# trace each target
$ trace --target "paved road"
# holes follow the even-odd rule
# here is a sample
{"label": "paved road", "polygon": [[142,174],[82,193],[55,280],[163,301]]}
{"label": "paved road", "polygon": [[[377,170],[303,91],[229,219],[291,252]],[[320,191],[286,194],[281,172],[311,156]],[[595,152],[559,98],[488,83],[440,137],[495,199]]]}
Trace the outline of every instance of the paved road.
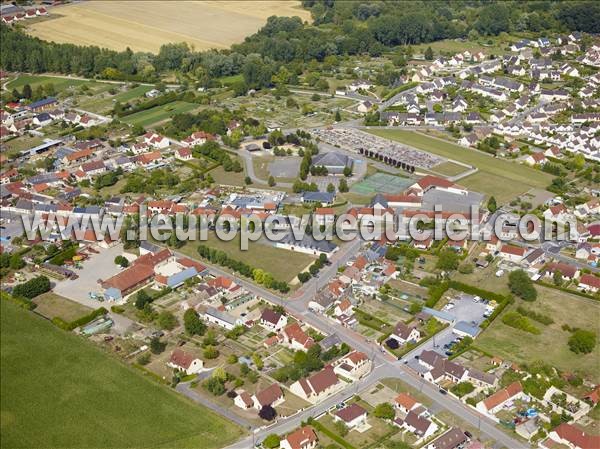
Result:
{"label": "paved road", "polygon": [[199,403],[213,411],[223,416],[233,422],[246,429],[252,429],[254,426],[244,419],[232,412],[227,408],[221,406],[205,398],[193,389],[191,387],[189,383],[180,383],[175,388],[176,390],[195,402]]}
{"label": "paved road", "polygon": [[[512,449],[527,449],[525,445],[498,429],[492,421],[484,417],[463,403],[447,395],[440,394],[437,387],[426,382],[401,362],[382,350],[378,344],[369,341],[363,336],[353,330],[337,324],[327,317],[308,310],[308,303],[318,288],[326,284],[337,272],[337,267],[347,262],[359,249],[360,241],[355,240],[345,245],[331,258],[332,264],[323,269],[320,275],[286,300],[274,293],[243,279],[235,278],[236,282],[253,293],[275,303],[283,305],[293,314],[306,323],[328,334],[334,333],[344,342],[354,348],[367,354],[373,362],[374,370],[364,378],[318,404],[310,407],[291,417],[280,420],[268,427],[254,430],[251,436],[245,438],[230,446],[231,449],[247,449],[253,447],[253,442],[259,442],[271,433],[285,434],[293,430],[309,417],[318,416],[333,406],[385,378],[398,378],[415,388],[419,389],[441,409],[445,409],[475,427],[481,429],[482,435]],[[224,275],[232,276],[220,268],[209,265],[212,272]],[[213,403],[209,408],[221,413]],[[236,416],[234,423],[241,419]],[[228,417],[229,411],[223,415]]]}

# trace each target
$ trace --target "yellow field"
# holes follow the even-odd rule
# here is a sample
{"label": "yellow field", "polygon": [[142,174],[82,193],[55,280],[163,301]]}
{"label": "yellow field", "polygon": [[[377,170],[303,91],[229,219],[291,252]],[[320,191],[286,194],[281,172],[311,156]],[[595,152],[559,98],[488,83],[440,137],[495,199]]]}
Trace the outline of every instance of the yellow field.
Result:
{"label": "yellow field", "polygon": [[135,51],[147,51],[156,53],[163,43],[186,42],[197,50],[216,48],[228,48],[231,44],[242,42],[245,37],[257,31],[266,21],[269,16],[298,16],[305,20],[310,20],[310,13],[300,7],[300,2],[279,0],[261,1],[248,0],[232,1],[126,1],[114,0],[110,1],[91,1],[51,8],[51,18],[30,25],[27,30],[34,36],[50,41],[100,46],[123,51],[127,46]]}

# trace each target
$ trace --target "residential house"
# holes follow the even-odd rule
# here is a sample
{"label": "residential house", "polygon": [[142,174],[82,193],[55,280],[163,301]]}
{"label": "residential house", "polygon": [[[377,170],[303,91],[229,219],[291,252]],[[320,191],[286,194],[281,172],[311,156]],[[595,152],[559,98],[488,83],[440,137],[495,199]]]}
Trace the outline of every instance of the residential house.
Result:
{"label": "residential house", "polygon": [[300,397],[312,403],[316,403],[328,396],[335,393],[344,387],[344,383],[340,381],[336,375],[332,366],[328,365],[320,371],[305,378],[303,378],[293,383],[290,387],[290,391]]}
{"label": "residential house", "polygon": [[295,322],[285,327],[281,333],[281,337],[284,343],[292,349],[297,350],[301,350],[305,351],[315,344],[314,340],[303,330],[298,322]]}
{"label": "residential house", "polygon": [[459,428],[453,427],[441,436],[428,444],[424,449],[455,449],[464,444],[468,440],[464,432]]}
{"label": "residential house", "polygon": [[368,374],[371,370],[372,366],[372,361],[363,353],[358,351],[354,351],[339,360],[334,368],[335,373],[342,377],[356,381]]}
{"label": "residential house", "polygon": [[578,288],[586,292],[591,293],[598,293],[600,290],[600,278],[592,274],[584,274],[579,281]]}
{"label": "residential house", "polygon": [[343,422],[346,426],[350,430],[363,425],[367,423],[367,411],[358,404],[354,403],[335,412],[334,417],[334,421],[339,421]]}
{"label": "residential house", "polygon": [[234,404],[240,408],[244,410],[246,410],[252,408],[254,404],[252,398],[248,392],[244,391],[240,391],[234,399]]}
{"label": "residential house", "polygon": [[413,325],[408,325],[401,321],[396,324],[394,331],[390,336],[390,338],[395,339],[401,345],[411,342],[417,342],[421,337],[421,332]]}
{"label": "residential house", "polygon": [[256,393],[252,396],[253,406],[255,409],[260,410],[266,406],[276,407],[285,401],[283,392],[280,386],[276,382],[270,386]]}
{"label": "residential house", "polygon": [[260,325],[270,331],[277,332],[287,325],[287,317],[278,312],[268,308],[265,308],[262,312],[259,323]]}
{"label": "residential house", "polygon": [[523,259],[527,251],[527,249],[523,247],[516,246],[508,244],[506,244],[501,247],[500,252],[500,257],[506,260],[516,263],[520,263]]}
{"label": "residential house", "polygon": [[169,361],[167,365],[172,368],[177,369],[186,373],[186,375],[197,374],[203,370],[203,361],[200,359],[176,347],[171,354]]}
{"label": "residential house", "polygon": [[402,392],[395,398],[394,403],[395,407],[403,413],[407,414],[412,410],[417,408],[422,405],[412,397],[409,393],[404,393]]}
{"label": "residential house", "polygon": [[316,434],[311,426],[305,426],[289,434],[285,439],[281,440],[280,445],[280,449],[312,449],[316,448],[318,441]]}
{"label": "residential house", "polygon": [[523,390],[521,383],[517,381],[511,384],[505,388],[497,392],[485,399],[479,402],[476,407],[479,411],[485,414],[493,415],[503,408],[504,405],[515,400],[525,398],[526,396]]}
{"label": "residential house", "polygon": [[549,444],[548,440],[568,447],[572,449],[596,449],[600,447],[600,436],[588,434],[576,426],[568,423],[562,423],[548,434],[548,439],[541,443],[542,446],[549,449],[556,446],[553,444]]}

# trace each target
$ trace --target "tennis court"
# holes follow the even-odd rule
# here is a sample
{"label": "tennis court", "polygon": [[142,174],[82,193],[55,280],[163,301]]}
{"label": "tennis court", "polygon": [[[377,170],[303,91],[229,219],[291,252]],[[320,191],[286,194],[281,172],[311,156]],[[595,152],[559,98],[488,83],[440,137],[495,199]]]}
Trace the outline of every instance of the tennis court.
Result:
{"label": "tennis court", "polygon": [[415,182],[413,179],[396,176],[383,173],[376,173],[353,185],[350,190],[353,193],[364,195],[372,195],[376,193],[384,193],[395,194],[403,191]]}

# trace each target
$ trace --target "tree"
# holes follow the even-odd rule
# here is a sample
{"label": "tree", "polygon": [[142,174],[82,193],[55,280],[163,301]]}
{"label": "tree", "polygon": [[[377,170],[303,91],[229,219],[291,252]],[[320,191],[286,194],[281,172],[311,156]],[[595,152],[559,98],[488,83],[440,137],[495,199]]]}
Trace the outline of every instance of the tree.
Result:
{"label": "tree", "polygon": [[265,448],[270,449],[272,449],[279,448],[280,444],[280,437],[276,434],[270,434],[263,440],[262,444]]}
{"label": "tree", "polygon": [[428,47],[425,52],[424,55],[425,59],[428,60],[432,60],[434,59],[434,55],[433,51],[431,47]]}
{"label": "tree", "polygon": [[509,287],[512,293],[518,296],[526,301],[535,301],[537,297],[537,292],[531,280],[525,271],[520,269],[514,271],[509,274]]}
{"label": "tree", "polygon": [[29,84],[25,84],[22,92],[21,97],[27,99],[31,99],[33,94],[31,86]]}
{"label": "tree", "polygon": [[330,182],[327,186],[327,192],[332,193],[336,192],[335,191],[335,186],[331,183]]}
{"label": "tree", "polygon": [[115,264],[120,266],[124,268],[128,267],[129,263],[129,261],[124,256],[120,255],[115,257],[114,262]]}
{"label": "tree", "polygon": [[157,324],[161,329],[170,330],[174,329],[178,323],[177,319],[174,314],[169,311],[165,310],[160,313],[157,318]]}
{"label": "tree", "polygon": [[344,193],[349,191],[349,188],[346,179],[342,178],[340,181],[338,186],[339,192]]}
{"label": "tree", "polygon": [[336,430],[337,434],[343,437],[347,435],[349,431],[348,427],[343,421],[339,420],[340,421],[336,421],[334,425]]}
{"label": "tree", "polygon": [[184,321],[184,326],[187,333],[191,335],[203,335],[206,331],[206,325],[202,322],[197,313],[194,309],[191,308],[186,310],[183,317]]}
{"label": "tree", "polygon": [[556,270],[553,275],[553,282],[556,286],[560,286],[563,282],[563,276],[560,270]]}
{"label": "tree", "polygon": [[393,350],[398,349],[399,345],[399,343],[396,339],[392,338],[389,339],[385,341],[387,342],[385,342],[388,347]]}
{"label": "tree", "polygon": [[586,354],[590,353],[595,349],[597,337],[595,332],[579,329],[574,331],[568,341],[568,344],[571,351],[577,354]]}
{"label": "tree", "polygon": [[210,345],[209,344],[204,350],[203,354],[206,359],[214,359],[218,357],[219,356],[219,352],[214,346]]}
{"label": "tree", "polygon": [[166,347],[166,343],[162,342],[161,342],[159,337],[153,337],[150,342],[150,350],[152,353],[157,355],[162,353],[165,349]]}
{"label": "tree", "polygon": [[251,185],[252,183],[252,181],[250,177],[248,176],[246,176],[244,180],[245,184],[247,185]]}
{"label": "tree", "polygon": [[351,166],[347,166],[343,168],[343,173],[345,177],[349,177],[352,176],[352,168]]}
{"label": "tree", "polygon": [[43,275],[33,278],[26,282],[15,286],[12,292],[13,296],[23,297],[29,299],[31,299],[37,296],[50,290],[51,288],[51,284],[49,278]]}
{"label": "tree", "polygon": [[494,213],[497,209],[497,204],[496,200],[494,196],[491,196],[488,201],[487,206],[489,212]]}
{"label": "tree", "polygon": [[337,109],[335,113],[335,115],[334,119],[336,122],[340,122],[342,120],[341,115],[339,109]]}
{"label": "tree", "polygon": [[392,420],[395,416],[395,412],[393,406],[389,402],[385,402],[377,405],[374,410],[373,413],[375,417],[382,419]]}
{"label": "tree", "polygon": [[145,290],[140,290],[136,295],[136,299],[134,304],[137,309],[142,310],[146,304],[148,304],[152,302],[152,298],[147,294]]}
{"label": "tree", "polygon": [[276,183],[274,178],[273,176],[269,176],[268,181],[268,185],[271,187],[275,186]]}
{"label": "tree", "polygon": [[13,270],[18,270],[22,268],[26,265],[24,260],[22,258],[18,253],[13,253],[15,254],[10,255],[9,263],[9,267]]}
{"label": "tree", "polygon": [[453,271],[457,269],[460,261],[458,254],[454,250],[450,249],[445,249],[439,252],[437,263],[436,261],[436,268],[445,271]]}
{"label": "tree", "polygon": [[275,418],[277,414],[275,409],[269,405],[264,405],[260,410],[258,414],[262,419],[267,421],[271,421]]}

